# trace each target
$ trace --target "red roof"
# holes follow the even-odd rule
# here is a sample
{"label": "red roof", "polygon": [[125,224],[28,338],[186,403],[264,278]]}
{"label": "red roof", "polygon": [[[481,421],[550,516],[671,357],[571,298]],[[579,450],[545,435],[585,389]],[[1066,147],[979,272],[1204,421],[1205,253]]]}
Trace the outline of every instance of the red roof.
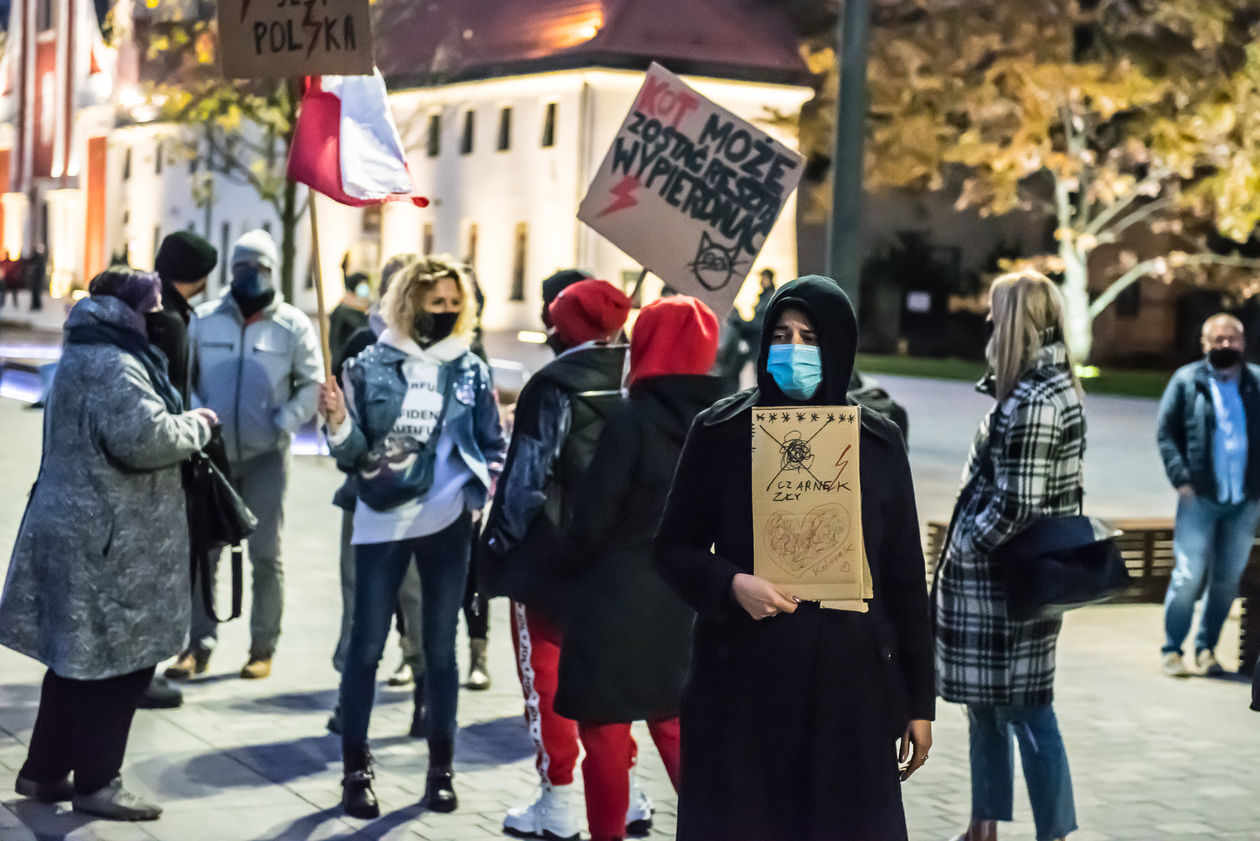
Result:
{"label": "red roof", "polygon": [[376,62],[392,87],[427,84],[589,66],[643,69],[654,59],[675,72],[763,81],[809,84],[811,78],[797,48],[798,39],[787,14],[779,5],[749,0],[379,0],[373,5]]}

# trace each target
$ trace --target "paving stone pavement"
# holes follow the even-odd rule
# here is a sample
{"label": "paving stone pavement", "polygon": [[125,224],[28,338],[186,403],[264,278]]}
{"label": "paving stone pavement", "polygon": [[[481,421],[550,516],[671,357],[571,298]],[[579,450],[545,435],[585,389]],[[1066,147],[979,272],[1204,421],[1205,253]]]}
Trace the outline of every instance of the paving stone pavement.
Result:
{"label": "paving stone pavement", "polygon": [[[297,456],[283,535],[288,589],[284,633],[272,678],[248,683],[234,676],[246,657],[247,630],[240,620],[226,625],[207,678],[188,685],[183,709],[138,713],[123,774],[130,787],[161,802],[167,810],[158,822],[130,825],[84,820],[66,809],[22,801],[8,787],[23,759],[37,706],[42,667],[7,650],[0,650],[0,841],[133,841],[321,841],[325,839],[430,839],[446,841],[499,838],[503,812],[531,798],[537,782],[513,665],[505,602],[493,603],[490,661],[494,684],[489,691],[461,693],[456,765],[460,810],[452,815],[431,815],[418,806],[426,765],[424,744],[405,737],[410,715],[410,693],[381,686],[371,732],[384,815],[372,823],[343,818],[339,812],[339,744],[323,727],[338,685],[329,661],[338,626],[339,604],[335,542],[340,518],[328,502],[339,476],[326,458]],[[1072,764],[1080,826],[1075,841],[1260,841],[1260,716],[1247,710],[1248,688],[1238,680],[1168,680],[1157,674],[1160,613],[1158,606],[1104,606],[1071,613],[1061,641],[1057,707]],[[933,410],[942,417],[911,430],[916,477],[926,517],[947,511],[952,488],[981,405],[970,401],[964,386],[896,380],[898,395],[917,413]],[[969,810],[965,717],[959,707],[941,705],[930,763],[903,788],[913,841],[942,841],[960,831]],[[39,458],[40,414],[0,398],[0,546],[7,557]],[[643,786],[657,804],[653,839],[672,838],[677,802],[644,728],[638,728]],[[1149,438],[1150,405],[1124,402],[1100,406],[1090,425],[1095,441]],[[1002,838],[1032,838],[1033,831],[1022,780],[1016,780],[1016,822],[1002,829]],[[1220,650],[1228,667],[1237,648],[1237,622],[1231,620]],[[1116,471],[1115,482],[1150,483],[1142,467],[1133,478]],[[381,676],[398,661],[391,641]],[[460,636],[461,669],[466,668],[466,644]]]}

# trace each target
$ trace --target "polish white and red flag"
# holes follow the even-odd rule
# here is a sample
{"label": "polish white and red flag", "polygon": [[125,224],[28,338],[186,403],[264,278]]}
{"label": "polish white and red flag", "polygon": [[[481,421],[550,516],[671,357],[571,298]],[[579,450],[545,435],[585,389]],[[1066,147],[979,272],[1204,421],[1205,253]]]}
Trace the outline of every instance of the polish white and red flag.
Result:
{"label": "polish white and red flag", "polygon": [[403,145],[389,109],[383,77],[377,69],[372,75],[309,77],[296,124],[287,167],[289,177],[343,204],[363,206],[394,200],[409,201],[420,207],[428,206],[428,200],[418,195],[407,165]]}

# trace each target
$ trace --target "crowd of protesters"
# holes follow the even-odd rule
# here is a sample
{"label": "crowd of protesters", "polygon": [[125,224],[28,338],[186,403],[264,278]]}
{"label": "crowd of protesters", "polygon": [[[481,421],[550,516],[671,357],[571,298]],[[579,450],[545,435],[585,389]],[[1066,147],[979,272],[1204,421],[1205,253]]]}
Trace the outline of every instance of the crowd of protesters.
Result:
{"label": "crowd of protesters", "polygon": [[[65,345],[46,405],[43,456],[0,599],[0,642],[47,666],[35,729],[15,786],[19,795],[114,820],[155,820],[162,808],[127,791],[119,774],[136,708],[180,705],[179,682],[207,672],[218,632],[211,596],[221,546],[190,543],[185,461],[220,440],[229,480],[258,521],[247,542],[253,589],[244,679],[268,678],[280,636],[284,599],[280,538],[293,435],[315,416],[345,482],[338,490],[342,618],[333,663],[342,678],[329,726],[343,744],[342,810],[362,820],[379,816],[368,733],[378,669],[392,626],[398,625],[405,659],[389,681],[414,688],[411,736],[427,740],[426,808],[441,813],[457,809],[457,624],[463,610],[471,646],[467,689],[485,689],[489,597],[506,595],[521,691],[540,782],[536,798],[506,812],[503,831],[525,838],[608,841],[647,833],[653,806],[638,784],[632,722],[644,722],[679,797],[679,840],[905,841],[903,783],[929,760],[936,698],[965,705],[970,726],[971,814],[960,841],[996,841],[997,822],[1012,820],[1014,741],[1019,742],[1038,841],[1063,838],[1076,829],[1071,778],[1052,703],[1059,618],[1020,620],[1009,615],[994,553],[1033,521],[1080,510],[1086,430],[1080,390],[1064,340],[1062,305],[1054,283],[1031,272],[998,278],[990,292],[987,393],[996,401],[976,435],[932,592],[928,592],[911,471],[900,428],[873,410],[860,413],[861,524],[873,594],[858,611],[809,600],[754,573],[750,424],[756,407],[849,405],[859,327],[851,302],[831,279],[810,275],[776,286],[766,271],[753,321],[725,321],[697,298],[674,294],[643,306],[628,329],[634,302],[616,286],[572,269],[542,281],[543,321],[555,358],[532,375],[510,412],[503,412],[480,338],[481,293],[470,267],[442,255],[396,255],[383,266],[375,294],[368,274],[350,274],[331,323],[332,376],[326,379],[314,325],[275,289],[278,249],[268,233],[256,229],[232,245],[228,292],[193,308],[219,255],[190,231],[165,238],[152,274],[116,266],[95,277],[66,320]],[[1242,325],[1222,315],[1204,324],[1204,359],[1177,372],[1160,407],[1160,448],[1178,497],[1176,566],[1166,603],[1165,673],[1187,676],[1181,648],[1199,595],[1207,600],[1194,654],[1197,672],[1220,672],[1213,652],[1260,515],[1260,370],[1242,363]],[[751,356],[755,385],[737,392],[737,379]]]}

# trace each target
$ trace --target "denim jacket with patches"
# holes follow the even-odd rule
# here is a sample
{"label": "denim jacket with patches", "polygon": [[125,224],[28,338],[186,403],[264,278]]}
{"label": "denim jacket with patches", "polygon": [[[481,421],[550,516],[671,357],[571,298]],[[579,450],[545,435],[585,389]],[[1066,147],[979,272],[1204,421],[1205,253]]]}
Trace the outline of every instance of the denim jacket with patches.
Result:
{"label": "denim jacket with patches", "polygon": [[[469,487],[469,505],[473,508],[482,508],[488,499],[492,480],[500,473],[507,445],[501,426],[489,367],[470,351],[438,367],[437,391],[449,397],[441,427],[433,433],[449,435],[465,463],[477,479],[477,485]],[[392,430],[401,411],[408,385],[404,374],[407,352],[381,341],[372,345],[346,364],[343,373],[352,398],[346,408],[354,424],[349,436],[338,444],[330,444],[330,451],[342,469],[356,471],[363,457]]]}

